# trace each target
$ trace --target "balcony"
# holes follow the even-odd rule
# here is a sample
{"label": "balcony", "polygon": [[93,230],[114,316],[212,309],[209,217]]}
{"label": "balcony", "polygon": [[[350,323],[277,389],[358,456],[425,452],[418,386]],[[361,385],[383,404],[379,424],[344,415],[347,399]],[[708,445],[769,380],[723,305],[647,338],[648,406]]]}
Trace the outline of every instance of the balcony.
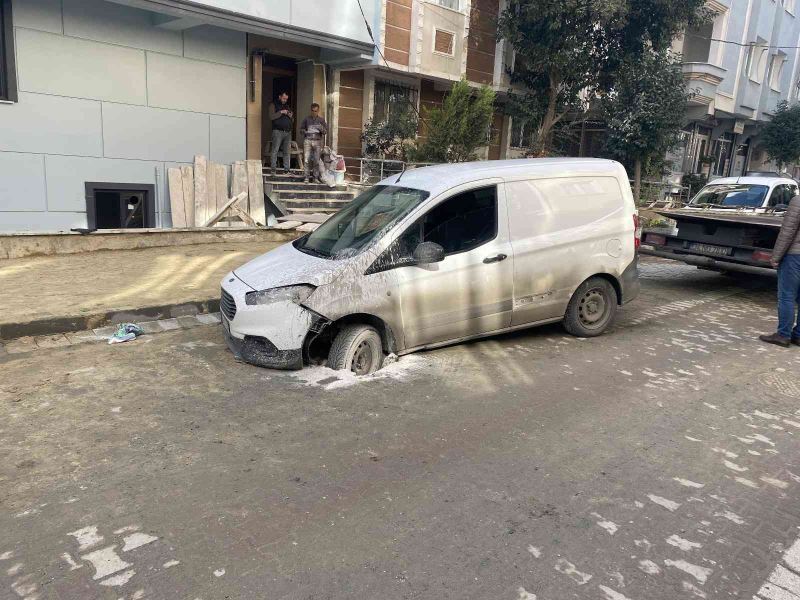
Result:
{"label": "balcony", "polygon": [[710,105],[714,100],[717,92],[717,88],[724,78],[727,70],[721,67],[705,62],[689,62],[682,65],[682,69],[687,88],[691,91],[696,92],[696,94],[689,103],[697,105]]}

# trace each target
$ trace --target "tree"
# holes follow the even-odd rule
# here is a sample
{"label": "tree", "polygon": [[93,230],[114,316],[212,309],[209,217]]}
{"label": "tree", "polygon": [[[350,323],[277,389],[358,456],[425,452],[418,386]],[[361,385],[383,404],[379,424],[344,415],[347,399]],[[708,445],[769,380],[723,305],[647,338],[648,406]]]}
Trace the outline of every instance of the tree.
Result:
{"label": "tree", "polygon": [[761,136],[761,143],[771,160],[777,163],[779,171],[783,171],[785,167],[800,160],[800,104],[789,106],[788,102],[782,101],[778,105],[772,120],[765,127]]}
{"label": "tree", "polygon": [[616,74],[625,65],[650,52],[662,53],[668,49],[673,38],[688,27],[702,23],[708,16],[704,0],[508,0],[507,6],[500,16],[498,34],[512,45],[516,55],[514,67],[510,72],[512,83],[528,90],[511,97],[510,114],[539,123],[534,142],[534,154],[546,154],[551,148],[553,128],[568,114],[575,116],[588,112],[594,100],[608,93],[617,79]]}
{"label": "tree", "polygon": [[495,91],[485,86],[473,89],[463,78],[444,96],[442,106],[428,110],[424,113],[423,122],[426,137],[417,147],[409,150],[410,159],[420,162],[462,162],[476,159],[475,150],[487,144],[487,137],[494,113]]}
{"label": "tree", "polygon": [[364,143],[366,157],[382,159],[386,158],[404,160],[407,141],[412,139],[416,136],[418,128],[418,118],[408,105],[399,105],[390,111],[386,119],[376,122],[372,120],[366,123],[361,138]]}
{"label": "tree", "polygon": [[511,112],[538,124],[533,143],[534,154],[544,154],[549,149],[554,126],[569,112],[586,111],[585,99],[593,94],[600,84],[609,53],[608,30],[621,27],[626,0],[509,0],[498,21],[498,35],[510,42],[516,54],[514,68],[510,73],[512,83],[527,90],[514,96],[511,102]]}
{"label": "tree", "polygon": [[634,167],[634,198],[638,201],[640,196],[642,173],[642,167],[652,159],[662,156],[677,143],[683,123],[687,102],[692,94],[686,91],[679,58],[668,50],[656,51],[651,49],[635,58],[631,56],[619,66],[611,91],[602,98],[601,103],[607,126],[606,151],[613,157]]}

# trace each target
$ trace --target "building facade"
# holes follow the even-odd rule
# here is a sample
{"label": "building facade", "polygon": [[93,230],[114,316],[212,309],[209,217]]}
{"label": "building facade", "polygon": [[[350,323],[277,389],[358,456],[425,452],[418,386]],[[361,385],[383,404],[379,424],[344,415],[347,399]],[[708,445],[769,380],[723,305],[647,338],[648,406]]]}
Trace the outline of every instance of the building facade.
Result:
{"label": "building facade", "polygon": [[710,176],[737,176],[749,171],[764,171],[775,170],[765,151],[759,146],[759,132],[772,116],[780,101],[798,102],[800,27],[800,15],[795,0],[710,0],[706,5],[716,13],[714,19],[703,27],[688,31],[674,42],[673,49],[683,55],[683,69],[688,88],[696,93],[690,104],[680,146],[668,158],[673,166],[672,180],[676,182],[686,173],[696,173]]}
{"label": "building facade", "polygon": [[[120,219],[119,227],[170,227],[171,222],[166,172],[169,167],[191,164],[196,154],[225,165],[242,159],[263,159],[269,152],[271,125],[266,112],[280,91],[288,92],[299,123],[312,102],[320,103],[331,127],[327,143],[349,158],[361,156],[361,133],[367,120],[383,118],[401,102],[413,102],[418,111],[439,104],[452,83],[465,76],[474,85],[488,84],[498,91],[508,88],[504,44],[496,42],[494,24],[503,0],[118,0],[0,0],[0,231],[61,231],[98,226],[102,219]],[[498,111],[481,157],[502,158],[508,144],[509,120]],[[131,201],[147,208],[136,219],[124,218]]]}
{"label": "building facade", "polygon": [[[103,214],[121,219],[119,227],[171,227],[166,169],[189,163],[199,154],[221,164],[262,156],[262,95],[281,85],[291,92],[299,106],[326,97],[325,65],[358,66],[371,63],[374,49],[355,1],[311,2],[304,0],[213,0],[188,2],[181,0],[0,0],[0,231],[62,231],[90,226]],[[125,224],[125,210],[130,202],[142,202],[144,213]],[[367,19],[377,18],[377,1],[361,0]]]}

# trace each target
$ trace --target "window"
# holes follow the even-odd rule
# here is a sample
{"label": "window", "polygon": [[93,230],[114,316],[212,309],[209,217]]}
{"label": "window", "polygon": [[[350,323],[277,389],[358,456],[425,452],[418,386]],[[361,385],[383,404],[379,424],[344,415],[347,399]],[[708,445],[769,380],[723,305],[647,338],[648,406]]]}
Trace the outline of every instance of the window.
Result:
{"label": "window", "polygon": [[11,0],[0,0],[0,100],[17,101],[13,32]]}
{"label": "window", "polygon": [[693,206],[711,205],[729,207],[761,207],[768,191],[768,186],[748,184],[708,184],[689,203]]}
{"label": "window", "polygon": [[462,10],[462,0],[432,0],[432,2],[441,6],[455,10],[460,11]]}
{"label": "window", "polygon": [[87,206],[87,225],[89,229],[106,229],[149,228],[155,226],[155,210],[154,205],[155,189],[153,185],[139,184],[95,183],[89,181],[85,186]]}
{"label": "window", "polygon": [[788,206],[791,200],[797,193],[797,186],[786,184],[781,184],[774,188],[768,203],[768,207],[772,208],[780,206]]}
{"label": "window", "polygon": [[685,62],[696,63],[709,63],[711,40],[713,36],[713,22],[709,22],[699,27],[690,29],[686,32],[683,47],[683,58]]}
{"label": "window", "polygon": [[468,191],[457,195],[446,200],[433,208],[409,228],[398,241],[400,256],[410,256],[420,242],[434,242],[443,247],[447,255],[469,251],[495,238],[497,233],[497,211],[496,186],[492,186]]}
{"label": "window", "polygon": [[532,144],[532,139],[535,132],[535,126],[532,121],[520,119],[514,119],[512,123],[511,138],[511,142],[510,144],[512,148],[529,148]]}
{"label": "window", "polygon": [[434,52],[451,56],[453,56],[454,50],[454,33],[443,30],[437,29],[436,28],[434,36]]}
{"label": "window", "polygon": [[373,121],[377,123],[384,121],[391,115],[396,115],[408,109],[410,104],[417,105],[418,90],[399,84],[380,81],[375,81],[374,93],[373,116]]}
{"label": "window", "polygon": [[766,72],[769,55],[769,50],[767,42],[759,37],[757,44],[751,46],[751,56],[748,57],[748,75],[751,80],[757,83],[762,83]]}
{"label": "window", "polygon": [[770,88],[776,91],[780,91],[780,83],[783,71],[787,58],[786,54],[782,52],[774,54],[770,65],[769,80]]}

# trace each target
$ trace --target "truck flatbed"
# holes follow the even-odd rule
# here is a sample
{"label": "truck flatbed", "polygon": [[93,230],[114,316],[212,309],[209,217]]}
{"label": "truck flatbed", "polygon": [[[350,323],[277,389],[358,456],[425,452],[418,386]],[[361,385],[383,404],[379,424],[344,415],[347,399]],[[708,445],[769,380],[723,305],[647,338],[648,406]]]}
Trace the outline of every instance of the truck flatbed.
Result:
{"label": "truck flatbed", "polygon": [[783,219],[783,213],[760,213],[719,210],[707,210],[664,209],[653,211],[667,218],[682,222],[724,222],[742,225],[753,225],[780,229]]}

